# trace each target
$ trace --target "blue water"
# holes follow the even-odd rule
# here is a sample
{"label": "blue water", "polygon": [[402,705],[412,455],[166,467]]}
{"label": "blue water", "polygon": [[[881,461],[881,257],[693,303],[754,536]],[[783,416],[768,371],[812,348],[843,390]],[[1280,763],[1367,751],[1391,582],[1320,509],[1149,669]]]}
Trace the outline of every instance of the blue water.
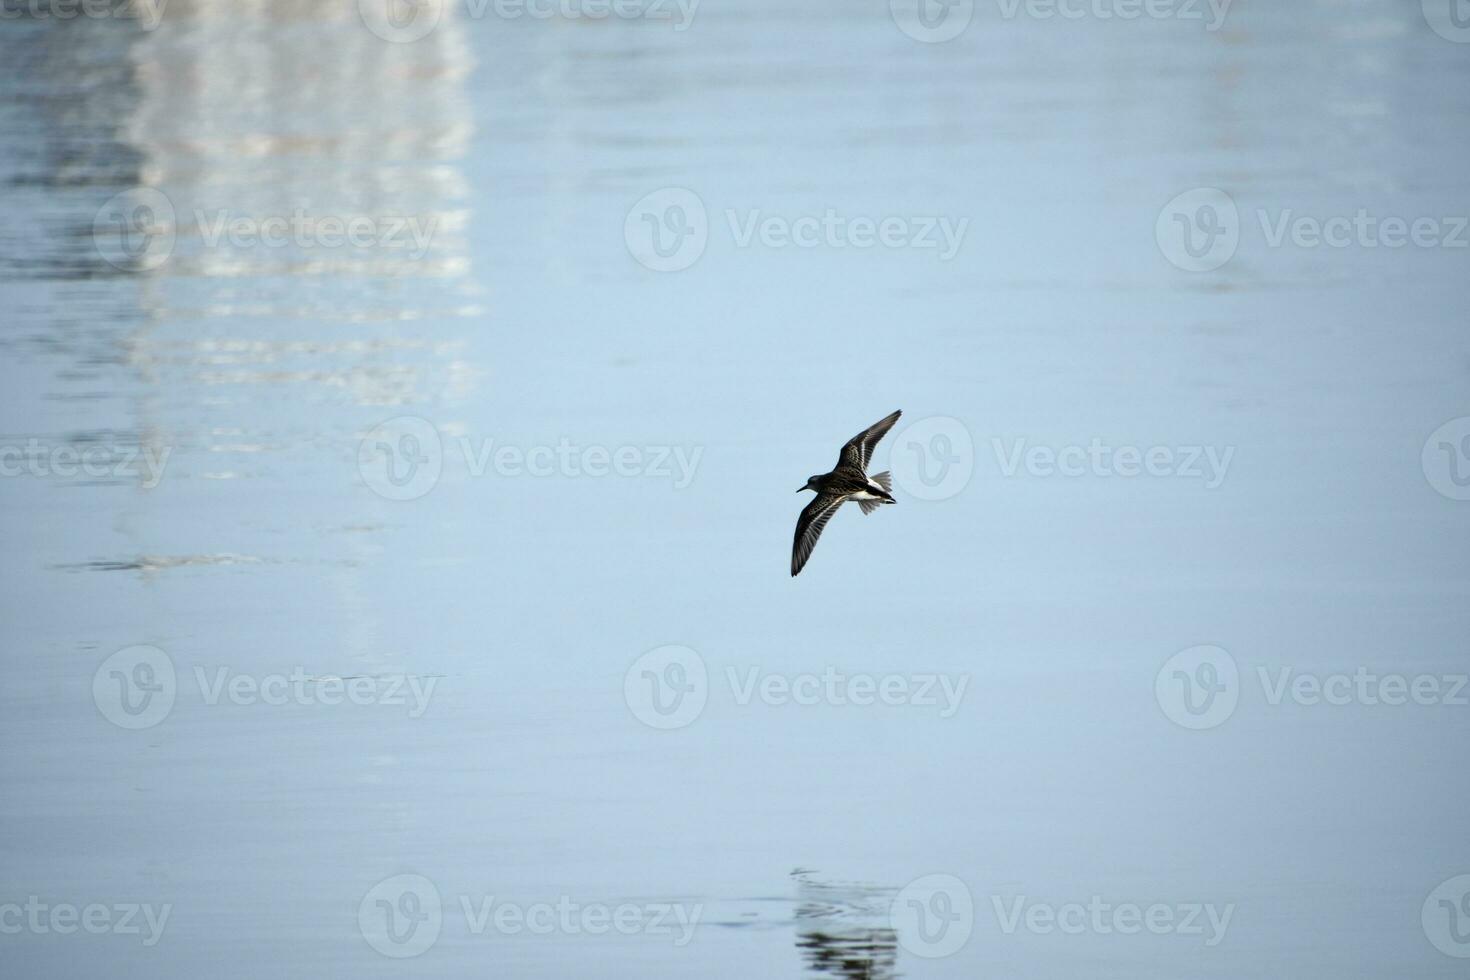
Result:
{"label": "blue water", "polygon": [[[1470,47],[1413,3],[1340,3],[1166,7],[1162,17],[1042,16],[1036,4],[980,3],[950,41],[915,39],[958,22],[897,3],[663,5],[643,17],[517,16],[496,5],[427,6],[380,23],[371,4],[168,2],[160,19],[26,16],[2,21],[0,352],[3,665],[0,704],[0,973],[18,977],[502,976],[1203,977],[1459,976],[1470,946],[1464,764],[1470,454],[1470,336],[1465,333]],[[897,407],[905,413],[873,466],[894,471],[898,507],[838,513],[800,577],[787,574],[798,484],[830,467],[843,440]],[[356,220],[365,242],[334,244],[332,224]]]}

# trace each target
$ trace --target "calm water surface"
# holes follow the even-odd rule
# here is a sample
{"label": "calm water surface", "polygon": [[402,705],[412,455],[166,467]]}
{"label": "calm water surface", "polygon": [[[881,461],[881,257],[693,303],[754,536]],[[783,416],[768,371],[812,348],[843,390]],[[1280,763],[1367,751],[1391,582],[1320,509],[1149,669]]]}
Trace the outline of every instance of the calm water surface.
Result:
{"label": "calm water surface", "polygon": [[[1470,920],[1429,893],[1470,866],[1465,830],[1467,706],[1274,695],[1283,675],[1463,675],[1470,629],[1458,428],[1425,449],[1437,428],[1470,414],[1467,254],[1445,239],[1469,206],[1470,47],[1436,35],[1416,3],[1236,4],[1218,30],[1191,19],[1040,19],[981,2],[964,34],[939,45],[912,40],[882,3],[703,3],[689,20],[502,17],[482,6],[449,8],[427,37],[394,44],[367,30],[355,4],[170,2],[156,30],[127,19],[12,18],[0,25],[9,96],[0,106],[0,247],[4,669],[0,693],[0,902],[169,908],[158,936],[25,924],[0,936],[6,976],[58,976],[1225,977],[1461,976]],[[801,578],[786,575],[797,486],[858,428],[899,406],[906,418],[878,456],[899,475],[900,507],[837,516]],[[1434,247],[1272,243],[1278,228],[1360,212],[1441,227]],[[1046,914],[1089,903],[1199,911],[1198,929],[1047,928]],[[1237,217],[1197,194],[1178,213],[1229,222],[1239,241],[1223,266],[1185,251],[1165,206],[1196,187],[1223,190]],[[1179,675],[1238,701],[1198,731],[1168,698]],[[698,717],[664,715],[637,696],[652,679],[699,686]],[[1093,445],[1173,454],[1157,475],[1080,461]],[[1225,650],[1233,678],[1164,663],[1200,644]],[[378,239],[330,247],[324,219],[368,219]],[[906,684],[906,702],[863,704],[852,677]],[[270,244],[248,233],[273,216],[298,230]],[[892,217],[898,245],[851,242]],[[675,663],[635,660],[667,644],[692,650]]]}

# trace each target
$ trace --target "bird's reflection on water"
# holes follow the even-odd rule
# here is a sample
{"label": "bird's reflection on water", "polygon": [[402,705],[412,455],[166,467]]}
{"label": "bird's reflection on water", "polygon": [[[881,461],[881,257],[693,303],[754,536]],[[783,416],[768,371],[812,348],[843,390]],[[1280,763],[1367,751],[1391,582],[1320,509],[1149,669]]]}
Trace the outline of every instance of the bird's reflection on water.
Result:
{"label": "bird's reflection on water", "polygon": [[898,935],[886,920],[894,889],[856,883],[819,881],[808,871],[797,871],[792,873],[798,884],[798,902],[795,913],[797,928],[796,945],[807,968],[814,972],[855,980],[881,980],[897,977]]}
{"label": "bird's reflection on water", "polygon": [[799,932],[796,945],[801,951],[805,963],[812,971],[857,980],[879,980],[896,977],[897,934],[891,929],[870,929],[845,933],[818,931]]}

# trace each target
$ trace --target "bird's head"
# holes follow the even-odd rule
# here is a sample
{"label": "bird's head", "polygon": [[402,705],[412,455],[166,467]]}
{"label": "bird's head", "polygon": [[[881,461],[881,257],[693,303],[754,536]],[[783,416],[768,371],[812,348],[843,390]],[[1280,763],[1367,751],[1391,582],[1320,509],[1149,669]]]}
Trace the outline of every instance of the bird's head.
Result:
{"label": "bird's head", "polygon": [[805,485],[797,490],[798,493],[807,490],[818,491],[818,482],[820,479],[820,475],[814,475],[809,477]]}

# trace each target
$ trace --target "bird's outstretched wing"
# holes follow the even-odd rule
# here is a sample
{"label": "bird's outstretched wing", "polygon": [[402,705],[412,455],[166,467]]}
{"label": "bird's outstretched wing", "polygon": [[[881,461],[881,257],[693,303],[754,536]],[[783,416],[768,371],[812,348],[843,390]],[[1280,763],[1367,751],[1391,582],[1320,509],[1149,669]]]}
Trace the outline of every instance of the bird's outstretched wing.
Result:
{"label": "bird's outstretched wing", "polygon": [[800,512],[795,531],[791,564],[791,573],[793,577],[799,573],[809,558],[822,531],[832,516],[846,499],[843,495],[819,494]]}
{"label": "bird's outstretched wing", "polygon": [[876,445],[893,426],[901,414],[901,410],[896,411],[857,435],[847,442],[842,449],[839,457],[838,466],[854,467],[861,471],[866,472],[873,449]]}

